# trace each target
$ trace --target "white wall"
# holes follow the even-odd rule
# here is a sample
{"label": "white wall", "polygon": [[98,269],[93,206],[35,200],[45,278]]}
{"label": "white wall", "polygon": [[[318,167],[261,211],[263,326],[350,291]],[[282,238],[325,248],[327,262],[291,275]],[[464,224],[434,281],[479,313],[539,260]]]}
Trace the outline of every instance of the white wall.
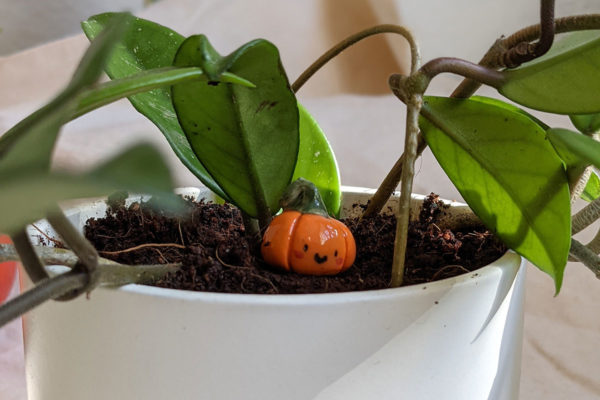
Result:
{"label": "white wall", "polygon": [[78,32],[79,22],[94,14],[109,11],[136,11],[143,7],[145,0],[0,0],[0,56],[10,54],[26,48],[36,46]]}

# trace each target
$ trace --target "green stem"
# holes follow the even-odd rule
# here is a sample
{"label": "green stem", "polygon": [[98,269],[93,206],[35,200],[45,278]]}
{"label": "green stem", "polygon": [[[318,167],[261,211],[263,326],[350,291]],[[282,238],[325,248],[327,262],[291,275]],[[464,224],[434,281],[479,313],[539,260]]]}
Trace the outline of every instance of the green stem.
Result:
{"label": "green stem", "polygon": [[[405,157],[405,153],[403,153],[388,173],[378,188],[376,192],[369,201],[368,205],[361,218],[367,218],[378,214],[383,208],[397,187],[401,179]],[[417,155],[421,154],[427,146],[422,134],[419,132],[417,136]]]}
{"label": "green stem", "polygon": [[[401,101],[408,103],[411,93],[424,93],[432,79],[438,74],[445,72],[449,72],[472,77],[484,82],[491,86],[499,86],[504,80],[504,76],[500,72],[477,65],[464,60],[452,58],[437,58],[424,65],[415,73],[408,77],[397,74],[392,75],[389,80],[389,85],[393,92]],[[403,175],[403,170],[406,160],[406,150],[389,172],[371,199],[367,208],[361,218],[373,216],[379,213],[398,185]],[[420,156],[427,146],[422,134],[417,130],[415,139],[416,157]]]}
{"label": "green stem", "polygon": [[404,276],[408,229],[410,218],[410,204],[414,174],[414,166],[417,156],[417,136],[419,132],[418,119],[422,103],[422,93],[417,93],[411,95],[407,103],[407,111],[404,160],[402,172],[402,183],[399,207],[397,217],[397,222],[394,249],[391,286],[397,287],[402,285]]}
{"label": "green stem", "polygon": [[[504,39],[497,40],[490,48],[478,64],[483,67],[494,68],[505,67],[502,63],[503,54],[521,42],[529,42],[539,38],[542,30],[541,25],[537,24],[520,30]],[[374,216],[380,212],[400,182],[404,157],[404,153],[390,171],[371,200],[362,217]],[[588,14],[561,18],[554,20],[555,34],[592,29],[600,29],[600,14]],[[466,77],[450,96],[457,98],[469,98],[481,85],[479,81]],[[418,155],[422,153],[427,146],[423,136],[419,132],[418,139],[419,146]]]}
{"label": "green stem", "polygon": [[66,296],[59,299],[61,300],[69,300],[76,297],[85,292],[90,292],[95,288],[99,281],[99,271],[97,271],[97,267],[99,255],[91,243],[73,226],[65,215],[62,210],[58,209],[48,214],[47,219],[50,224],[67,245],[75,253],[79,260],[74,269],[84,271],[88,279],[85,286],[70,293]]}
{"label": "green stem", "polygon": [[585,245],[585,247],[586,247],[595,254],[596,254],[600,253],[600,231],[599,229],[596,233],[596,234],[592,240]]}
{"label": "green stem", "polygon": [[[168,272],[172,272],[180,268],[180,264],[135,265],[124,265],[108,259],[102,258],[98,258],[98,269],[100,272],[99,285],[113,286],[129,284],[133,283],[138,284],[147,284],[161,278]],[[79,258],[70,250],[44,246],[33,246],[36,253],[44,265],[62,265],[74,269],[79,262]],[[8,261],[19,261],[21,260],[13,245],[5,244],[0,244],[0,263]]]}
{"label": "green stem", "polygon": [[575,203],[579,199],[581,195],[584,191],[593,171],[593,167],[589,166],[582,169],[580,168],[575,169],[569,168],[567,170],[567,175],[569,183],[569,188],[571,195],[571,204]]}
{"label": "green stem", "polygon": [[570,252],[575,258],[586,266],[600,279],[600,257],[581,243],[574,239],[572,239]]}
{"label": "green stem", "polygon": [[[64,265],[73,269],[72,271],[50,278],[46,275],[34,288],[1,306],[0,307],[0,327],[45,301],[51,299],[60,299],[66,294],[85,291],[90,278],[86,272],[74,269],[79,263],[79,258],[70,250],[41,246],[32,246],[35,252],[46,265]],[[151,283],[163,277],[169,272],[173,272],[180,268],[180,264],[140,265],[131,266],[120,264],[110,260],[99,258],[99,263],[97,269],[99,273],[99,284],[110,286],[119,286],[132,283],[139,284],[146,284]],[[0,245],[0,262],[21,260],[13,245]]]}
{"label": "green stem", "polygon": [[23,266],[30,278],[34,283],[48,278],[48,276],[41,261],[38,257],[29,239],[29,236],[24,228],[14,235],[11,235],[14,245]]}
{"label": "green stem", "polygon": [[245,230],[246,236],[250,238],[252,242],[260,241],[261,233],[260,235],[261,230],[258,223],[258,220],[249,216],[249,215],[244,212],[240,210],[241,211],[242,219]]}
{"label": "green stem", "polygon": [[582,209],[578,212],[572,217],[572,236],[578,233],[587,227],[600,218],[600,198],[598,198],[588,204]]}
{"label": "green stem", "polygon": [[98,262],[98,253],[91,243],[76,229],[61,210],[56,210],[48,214],[47,219],[49,223],[72,251],[76,254],[80,261],[90,273],[94,271]]}
{"label": "green stem", "polygon": [[33,288],[6,303],[0,307],[0,327],[48,300],[56,298],[85,286],[86,282],[88,278],[84,272],[73,271],[67,273],[56,276],[57,277],[43,279]]}

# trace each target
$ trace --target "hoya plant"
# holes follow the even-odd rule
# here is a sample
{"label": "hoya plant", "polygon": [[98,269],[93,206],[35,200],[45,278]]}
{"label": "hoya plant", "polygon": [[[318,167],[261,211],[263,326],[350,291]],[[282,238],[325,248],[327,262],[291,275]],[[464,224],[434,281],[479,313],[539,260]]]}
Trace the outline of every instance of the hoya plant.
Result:
{"label": "hoya plant", "polygon": [[[122,265],[100,259],[94,249],[70,227],[54,204],[65,198],[97,195],[109,186],[161,194],[170,186],[164,166],[147,147],[135,148],[87,175],[74,177],[48,172],[50,154],[60,126],[69,120],[119,98],[127,97],[134,107],[157,126],[182,162],[212,191],[241,210],[248,233],[257,235],[279,211],[279,201],[290,183],[301,177],[315,183],[330,214],[336,215],[340,206],[339,178],[333,153],[317,124],[297,101],[294,93],[323,65],[353,43],[375,34],[394,33],[404,36],[411,46],[411,72],[406,76],[395,74],[388,80],[393,93],[407,106],[405,150],[372,199],[362,218],[378,213],[401,182],[400,200],[391,286],[402,285],[415,159],[428,145],[449,177],[481,221],[510,247],[552,277],[558,294],[569,254],[599,274],[600,238],[585,246],[571,237],[599,217],[600,181],[589,168],[600,166],[600,146],[594,137],[600,125],[600,77],[597,73],[600,55],[600,18],[597,14],[554,19],[554,0],[541,0],[541,23],[498,40],[478,64],[454,58],[438,58],[421,65],[418,46],[408,29],[384,24],[355,34],[330,49],[290,85],[275,46],[266,40],[253,40],[227,56],[221,56],[203,34],[185,38],[166,27],[124,14],[111,13],[93,16],[81,25],[92,44],[71,84],[55,100],[14,127],[0,139],[0,178],[16,187],[1,194],[3,204],[17,204],[23,193],[37,194],[39,181],[57,182],[37,207],[3,218],[0,230],[11,234],[20,258],[39,287],[8,304],[0,312],[1,324],[47,298],[68,298],[91,289],[100,282],[112,283],[141,282],[164,273],[164,266],[140,266],[135,273],[120,272]],[[27,240],[24,226],[45,215],[73,252],[37,249],[40,259]],[[490,86],[511,101],[526,108],[570,116],[577,131],[553,128],[512,103],[472,95],[481,84]],[[450,97],[425,96],[430,81],[438,74],[448,72],[467,78]],[[58,260],[73,266],[70,285],[46,277],[42,264]],[[592,203],[572,218],[571,202],[580,196]],[[2,246],[3,260],[16,258],[12,246]],[[112,81],[102,84],[94,84],[103,67]],[[555,40],[562,32],[571,34]]]}
{"label": "hoya plant", "polygon": [[[176,198],[168,194],[172,189],[170,175],[158,153],[146,145],[140,145],[83,176],[74,176],[50,172],[51,155],[60,127],[70,120],[118,99],[128,97],[136,109],[156,124],[182,162],[207,186],[223,199],[236,205],[241,210],[249,235],[258,234],[279,210],[279,201],[290,183],[301,176],[318,186],[326,211],[336,215],[340,206],[339,176],[336,163],[328,143],[315,121],[296,100],[281,64],[277,48],[265,40],[253,40],[228,56],[222,57],[213,49],[205,36],[197,35],[186,39],[165,27],[124,14],[105,14],[91,18],[82,24],[92,43],[68,87],[52,101],[5,133],[0,140],[0,176],[6,184],[0,198],[3,204],[0,229],[12,237],[15,247],[3,246],[3,260],[19,257],[32,280],[39,284],[36,288],[4,306],[0,315],[0,326],[48,298],[66,300],[93,289],[98,284],[120,284],[151,281],[178,266],[168,265],[140,266],[134,269],[100,258],[91,244],[76,231],[57,205],[61,200],[102,195],[117,189],[153,194],[158,206],[177,208]],[[33,248],[25,229],[27,225],[45,216],[70,250]],[[50,278],[43,267],[49,263],[73,266],[71,273]],[[96,83],[104,68],[113,81],[103,84]]]}

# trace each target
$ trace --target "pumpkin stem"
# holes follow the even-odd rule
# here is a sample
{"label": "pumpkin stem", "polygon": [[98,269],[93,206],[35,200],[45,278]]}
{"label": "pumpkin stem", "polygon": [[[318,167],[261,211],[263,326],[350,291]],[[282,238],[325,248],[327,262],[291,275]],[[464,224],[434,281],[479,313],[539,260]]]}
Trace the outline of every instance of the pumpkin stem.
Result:
{"label": "pumpkin stem", "polygon": [[280,201],[280,205],[285,211],[290,210],[294,210],[302,213],[317,214],[325,217],[329,217],[326,207],[316,186],[311,182],[302,178],[298,178],[297,180],[291,183],[285,191]]}

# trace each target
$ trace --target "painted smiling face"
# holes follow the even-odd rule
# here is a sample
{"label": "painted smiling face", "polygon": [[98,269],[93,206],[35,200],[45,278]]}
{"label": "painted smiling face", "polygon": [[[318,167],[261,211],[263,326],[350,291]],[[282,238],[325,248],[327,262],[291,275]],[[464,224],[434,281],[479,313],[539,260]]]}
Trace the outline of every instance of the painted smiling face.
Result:
{"label": "painted smiling face", "polygon": [[353,264],[356,253],[356,248],[353,236],[347,227],[338,220],[310,213],[304,214],[297,211],[286,211],[274,218],[264,234],[261,250],[264,260],[271,265],[302,274],[319,275],[332,275],[344,271]]}

